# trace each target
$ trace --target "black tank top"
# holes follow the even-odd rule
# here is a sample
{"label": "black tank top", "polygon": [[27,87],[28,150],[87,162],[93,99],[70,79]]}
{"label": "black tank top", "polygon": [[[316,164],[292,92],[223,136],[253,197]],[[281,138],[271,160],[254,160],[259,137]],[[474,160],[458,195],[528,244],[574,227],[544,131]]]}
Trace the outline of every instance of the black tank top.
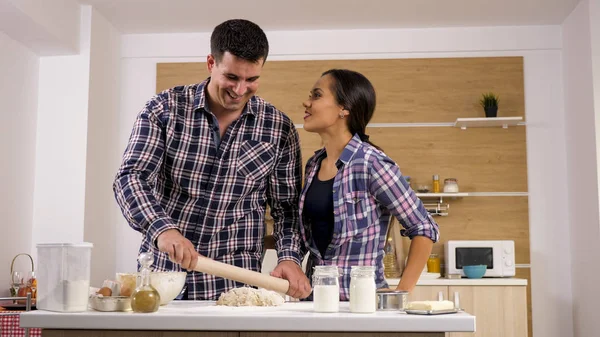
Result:
{"label": "black tank top", "polygon": [[315,176],[306,194],[304,206],[304,213],[311,223],[311,227],[312,237],[323,258],[327,248],[331,241],[333,232],[334,224],[333,201],[333,188],[334,178],[326,181],[321,181]]}

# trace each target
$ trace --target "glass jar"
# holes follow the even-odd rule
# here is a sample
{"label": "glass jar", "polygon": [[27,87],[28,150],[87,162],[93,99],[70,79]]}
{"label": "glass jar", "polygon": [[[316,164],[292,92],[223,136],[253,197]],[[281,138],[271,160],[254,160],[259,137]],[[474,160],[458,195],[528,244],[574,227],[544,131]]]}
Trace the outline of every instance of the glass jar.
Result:
{"label": "glass jar", "polygon": [[340,293],[339,282],[339,272],[337,266],[315,266],[312,278],[313,282],[313,307],[315,312],[339,312],[339,297]]}
{"label": "glass jar", "polygon": [[134,290],[131,296],[131,305],[133,312],[148,313],[158,311],[160,304],[160,295],[156,289],[150,284],[150,267],[154,261],[152,253],[145,252],[140,254],[138,259],[141,265],[141,285]]}
{"label": "glass jar", "polygon": [[438,255],[436,254],[431,254],[428,259],[427,262],[427,271],[430,273],[440,273],[441,271],[441,261]]}
{"label": "glass jar", "polygon": [[438,174],[433,176],[432,185],[432,192],[435,193],[439,193],[440,191],[440,183]]}
{"label": "glass jar", "polygon": [[350,296],[350,311],[354,313],[375,313],[377,301],[376,294],[375,269],[374,266],[352,266],[351,269]]}
{"label": "glass jar", "polygon": [[384,247],[384,256],[383,260],[384,266],[384,276],[387,278],[398,278],[401,276],[396,255],[393,239],[389,232],[387,237],[385,246]]}
{"label": "glass jar", "polygon": [[444,180],[444,185],[443,189],[444,193],[457,193],[459,192],[459,188],[457,183],[457,179],[453,178],[448,178]]}

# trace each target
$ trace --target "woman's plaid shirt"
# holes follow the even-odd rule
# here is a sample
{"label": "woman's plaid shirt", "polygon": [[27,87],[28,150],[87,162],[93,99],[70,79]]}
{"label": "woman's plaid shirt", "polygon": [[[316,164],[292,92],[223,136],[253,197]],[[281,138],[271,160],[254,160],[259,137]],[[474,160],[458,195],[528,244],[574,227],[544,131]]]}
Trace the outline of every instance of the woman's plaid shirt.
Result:
{"label": "woman's plaid shirt", "polygon": [[305,173],[305,184],[301,193],[299,209],[302,221],[301,232],[310,253],[306,274],[311,275],[313,265],[337,265],[341,270],[340,288],[342,301],[349,299],[350,274],[351,266],[364,265],[376,266],[376,281],[378,288],[387,287],[383,272],[383,253],[388,226],[392,216],[398,219],[402,226],[402,235],[412,238],[417,235],[428,237],[434,242],[439,241],[439,228],[403,177],[397,164],[386,155],[369,144],[361,141],[356,134],[346,146],[336,164],[339,170],[333,183],[334,227],[332,241],[322,257],[312,238],[310,221],[302,213],[304,207],[306,192],[318,172],[319,162],[327,155],[323,148],[307,161]]}

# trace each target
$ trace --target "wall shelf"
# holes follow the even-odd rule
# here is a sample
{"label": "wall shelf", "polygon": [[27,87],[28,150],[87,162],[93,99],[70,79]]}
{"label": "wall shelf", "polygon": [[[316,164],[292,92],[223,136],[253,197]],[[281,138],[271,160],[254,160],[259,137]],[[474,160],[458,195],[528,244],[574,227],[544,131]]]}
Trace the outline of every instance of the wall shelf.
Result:
{"label": "wall shelf", "polygon": [[436,202],[440,205],[444,202],[444,198],[455,199],[465,197],[527,197],[529,192],[461,192],[459,193],[416,193],[417,197],[421,199],[437,199]]}
{"label": "wall shelf", "polygon": [[483,117],[485,118],[457,118],[454,124],[455,127],[459,127],[464,130],[470,127],[497,127],[508,128],[509,126],[526,125],[522,121],[524,117],[501,117],[489,118]]}
{"label": "wall shelf", "polygon": [[459,193],[416,193],[417,196],[421,198],[421,197],[425,198],[430,197],[430,198],[445,197],[453,198],[468,197],[489,197],[512,196],[528,196],[528,192],[461,192]]}

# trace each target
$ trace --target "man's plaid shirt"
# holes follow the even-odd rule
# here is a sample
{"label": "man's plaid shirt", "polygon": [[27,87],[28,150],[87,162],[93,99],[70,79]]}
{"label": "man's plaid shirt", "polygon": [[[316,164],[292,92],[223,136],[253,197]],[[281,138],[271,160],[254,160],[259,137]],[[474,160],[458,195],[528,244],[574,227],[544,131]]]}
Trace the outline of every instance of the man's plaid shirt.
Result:
{"label": "man's plaid shirt", "polygon": [[[206,105],[205,88],[210,78],[202,83],[177,87],[162,92],[150,100],[138,115],[113,186],[117,201],[130,226],[143,234],[140,251],[154,251],[153,271],[181,270],[180,266],[171,262],[166,254],[159,252],[155,245],[157,237],[166,230],[176,228],[193,243],[200,254],[221,262],[260,272],[265,230],[265,210],[268,201],[274,221],[274,233],[279,260],[292,260],[300,264],[300,238],[298,230],[298,198],[301,185],[301,157],[298,133],[290,119],[270,104],[257,96],[251,97],[240,117],[232,123],[217,147],[212,132],[219,129]],[[223,292],[243,284],[196,272],[189,272],[187,278],[188,298],[198,300],[215,300]]]}

